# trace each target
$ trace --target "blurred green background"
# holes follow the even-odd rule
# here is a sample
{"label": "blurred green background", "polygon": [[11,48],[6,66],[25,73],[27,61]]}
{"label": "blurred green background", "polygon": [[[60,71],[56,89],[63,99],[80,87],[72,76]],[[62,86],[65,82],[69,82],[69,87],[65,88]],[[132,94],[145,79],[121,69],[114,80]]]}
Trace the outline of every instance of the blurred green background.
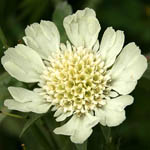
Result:
{"label": "blurred green background", "polygon": [[[59,29],[61,34],[61,40],[62,42],[66,40],[62,23],[64,17],[79,9],[84,9],[86,6],[94,9],[101,24],[102,29],[99,38],[101,39],[102,34],[107,27],[112,26],[116,29],[119,29],[124,31],[126,38],[125,44],[126,43],[134,41],[141,48],[142,52],[147,58],[149,63],[150,55],[150,0],[78,0],[70,0],[66,1],[58,0],[0,0],[0,57],[2,57],[4,52],[8,48],[6,47],[14,46],[19,43],[22,43],[22,38],[24,35],[24,30],[26,26],[34,22],[39,22],[41,19],[54,21]],[[135,90],[130,94],[134,96],[135,100],[134,105],[127,107],[127,120],[121,125],[112,129],[113,144],[118,146],[113,149],[128,150],[150,150],[150,65],[147,71],[139,82]],[[0,150],[44,150],[40,143],[44,139],[42,138],[39,143],[35,129],[38,127],[32,127],[25,136],[19,139],[19,135],[29,115],[24,114],[22,119],[15,116],[11,116],[6,108],[3,107],[3,100],[10,97],[7,88],[9,85],[26,87],[30,89],[35,85],[27,85],[17,81],[8,75],[4,70],[0,63],[0,108],[1,112],[0,117]],[[100,128],[97,126],[94,131],[88,142],[88,149],[99,150],[101,149],[101,142],[102,140]],[[22,115],[18,112],[13,111],[12,114]],[[25,143],[25,147],[21,144]]]}

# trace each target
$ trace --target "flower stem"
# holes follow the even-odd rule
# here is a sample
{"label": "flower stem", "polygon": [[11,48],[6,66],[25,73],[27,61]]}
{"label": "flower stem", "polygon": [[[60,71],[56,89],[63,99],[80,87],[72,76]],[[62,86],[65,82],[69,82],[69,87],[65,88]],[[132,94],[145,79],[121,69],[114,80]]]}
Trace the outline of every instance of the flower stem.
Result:
{"label": "flower stem", "polygon": [[10,113],[9,112],[1,111],[0,113],[2,113],[4,115],[16,118],[20,119],[24,119],[24,117],[22,117],[22,116]]}
{"label": "flower stem", "polygon": [[87,141],[86,141],[82,144],[75,144],[76,150],[87,150]]}
{"label": "flower stem", "polygon": [[107,143],[111,143],[111,138],[112,140],[111,133],[111,128],[103,126],[101,126],[101,129],[106,142]]}
{"label": "flower stem", "polygon": [[103,134],[105,141],[105,143],[104,150],[114,150],[114,147],[112,142],[111,129],[110,127],[102,126],[101,124],[101,130]]}

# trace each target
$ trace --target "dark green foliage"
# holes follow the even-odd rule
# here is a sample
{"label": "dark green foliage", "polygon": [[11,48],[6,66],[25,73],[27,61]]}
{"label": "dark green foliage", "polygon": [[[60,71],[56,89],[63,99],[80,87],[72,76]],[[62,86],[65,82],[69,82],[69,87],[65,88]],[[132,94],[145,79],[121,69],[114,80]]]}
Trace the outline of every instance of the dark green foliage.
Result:
{"label": "dark green foliage", "polygon": [[63,19],[67,16],[72,14],[72,7],[68,4],[66,3],[68,2],[61,2],[60,4],[59,2],[55,9],[53,14],[52,19],[54,21],[58,28],[61,36],[61,42],[65,42],[67,39],[67,35],[66,37],[65,31],[63,27]]}

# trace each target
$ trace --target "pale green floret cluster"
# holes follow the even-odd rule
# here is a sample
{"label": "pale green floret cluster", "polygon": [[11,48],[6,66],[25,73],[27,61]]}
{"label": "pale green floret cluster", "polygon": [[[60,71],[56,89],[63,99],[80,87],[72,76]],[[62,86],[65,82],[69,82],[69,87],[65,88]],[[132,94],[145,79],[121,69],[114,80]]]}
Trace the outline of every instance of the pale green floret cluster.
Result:
{"label": "pale green floret cluster", "polygon": [[64,44],[61,50],[49,57],[49,61],[45,61],[46,69],[41,77],[43,81],[39,85],[43,90],[45,94],[46,101],[50,102],[54,106],[58,109],[61,108],[65,114],[65,112],[71,112],[77,114],[84,114],[93,111],[96,107],[100,107],[105,104],[105,100],[108,96],[110,91],[110,87],[111,79],[109,75],[107,70],[106,70],[104,62],[101,57],[97,52],[82,47],[78,48],[73,47],[69,49],[67,49]]}

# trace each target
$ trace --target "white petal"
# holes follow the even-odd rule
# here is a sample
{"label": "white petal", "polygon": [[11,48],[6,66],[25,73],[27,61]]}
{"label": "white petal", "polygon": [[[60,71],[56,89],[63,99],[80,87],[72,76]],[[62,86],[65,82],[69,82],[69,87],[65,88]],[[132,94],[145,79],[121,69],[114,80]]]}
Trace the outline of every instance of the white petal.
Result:
{"label": "white petal", "polygon": [[54,114],[54,117],[58,117],[59,116],[63,113],[63,109],[62,108],[58,108]]}
{"label": "white petal", "polygon": [[129,95],[125,95],[127,96],[121,96],[113,99],[107,100],[107,104],[103,106],[103,107],[98,110],[98,108],[95,112],[96,116],[99,117],[100,121],[101,124],[105,126],[106,126],[106,125],[110,127],[119,125],[120,124],[125,120],[126,116],[125,117],[125,112],[124,108],[127,106],[132,104],[133,102],[133,97]]}
{"label": "white petal", "polygon": [[92,131],[92,127],[93,127],[98,123],[98,119],[95,117],[89,114],[87,114],[87,115],[81,118],[82,117],[78,117],[75,115],[64,125],[55,129],[54,132],[57,134],[68,135],[72,136],[70,137],[72,142],[77,143],[82,143],[91,135]]}
{"label": "white petal", "polygon": [[32,91],[22,88],[13,87],[9,87],[9,90],[11,94],[14,99],[9,100],[5,100],[4,105],[8,107],[8,109],[21,111],[24,112],[28,112],[43,113],[47,112],[50,107],[50,103],[46,103],[42,97],[36,93]]}
{"label": "white petal", "polygon": [[96,43],[100,29],[100,25],[96,17],[94,10],[87,8],[83,10],[78,10],[75,14],[68,16],[65,18],[63,23],[66,31],[67,35],[74,46],[75,45],[77,47],[81,47],[79,46],[85,47],[91,49],[94,44]]}
{"label": "white petal", "polygon": [[29,106],[30,111],[36,113],[46,113],[49,109],[51,106],[51,105],[52,104],[46,103],[37,104],[35,108],[34,106],[35,106],[33,102],[33,105]]}
{"label": "white petal", "polygon": [[29,102],[33,101],[37,102],[35,101],[40,102],[42,101],[42,99],[40,95],[38,95],[38,93],[32,91],[19,87],[9,87],[8,89],[12,97],[17,101],[21,103]]}
{"label": "white petal", "polygon": [[13,110],[15,110],[23,112],[29,112],[40,113],[38,114],[42,113],[46,113],[50,107],[50,105],[45,103],[46,104],[41,104],[30,102],[25,103],[21,103],[17,101],[16,101],[13,99],[7,99],[9,100],[5,100],[4,104],[7,108],[8,106],[8,109]]}
{"label": "white petal", "polygon": [[22,45],[18,45],[14,48],[10,48],[6,51],[4,56],[3,56],[1,60],[4,67],[9,74],[15,78],[21,81],[26,82],[36,82],[40,80],[40,76],[43,71],[45,67],[39,55],[34,51],[30,48],[26,46]]}
{"label": "white petal", "polygon": [[69,41],[66,41],[67,50],[69,51],[73,50],[72,49],[71,45]]}
{"label": "white petal", "polygon": [[15,110],[23,112],[29,112],[29,110],[27,106],[30,104],[28,103],[29,104],[23,103],[21,103],[16,101],[12,99],[8,99],[4,101],[4,105],[7,107],[9,108],[7,109],[14,110]]}
{"label": "white petal", "polygon": [[117,55],[118,55],[122,48],[124,43],[124,35],[123,31],[117,30],[119,31],[114,32],[116,31],[111,27],[110,27],[108,28],[107,28],[103,35],[102,40],[100,46],[100,53],[102,57],[105,61],[105,63],[106,67],[110,67],[115,61]]}
{"label": "white petal", "polygon": [[100,124],[103,124],[101,125],[106,126],[106,115],[104,110],[100,109],[95,109],[95,114],[97,118],[98,116]]}
{"label": "white petal", "polygon": [[116,90],[117,92],[123,95],[126,95],[132,92],[135,88],[137,84],[137,81],[129,81],[125,79],[120,80],[118,79],[119,80],[114,80],[114,82],[112,82],[112,89]]}
{"label": "white petal", "polygon": [[99,49],[99,42],[98,39],[93,47],[93,51],[97,52]]}
{"label": "white petal", "polygon": [[137,83],[137,81],[143,74],[147,67],[147,62],[146,58],[142,55],[141,54],[139,47],[136,46],[135,43],[129,43],[127,46],[126,45],[117,59],[113,67],[112,68],[111,72],[112,80],[112,88],[121,94],[125,95],[130,93],[135,87]]}
{"label": "white petal", "polygon": [[57,120],[55,121],[59,122],[63,121],[68,117],[72,115],[72,112],[66,112],[68,113],[63,113],[55,119]]}
{"label": "white petal", "polygon": [[25,29],[25,34],[27,35],[23,38],[25,42],[28,46],[32,48],[40,54],[42,58],[47,59],[48,59],[48,56],[52,54],[50,53],[57,51],[59,48],[60,41],[60,37],[59,33],[55,24],[49,21],[41,21],[40,24],[36,23],[33,24],[29,26]]}
{"label": "white petal", "polygon": [[110,92],[109,96],[112,97],[117,97],[118,95],[118,93],[114,91],[110,91]]}

